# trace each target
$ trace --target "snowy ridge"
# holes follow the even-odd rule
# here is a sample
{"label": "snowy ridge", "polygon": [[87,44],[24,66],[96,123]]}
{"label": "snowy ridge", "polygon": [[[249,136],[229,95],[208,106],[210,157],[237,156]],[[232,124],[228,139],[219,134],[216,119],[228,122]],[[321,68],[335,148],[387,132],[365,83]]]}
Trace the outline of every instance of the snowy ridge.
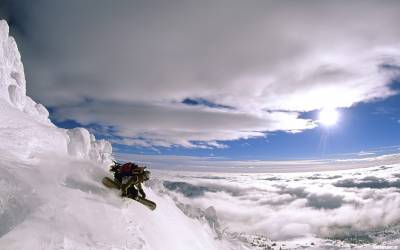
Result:
{"label": "snowy ridge", "polygon": [[26,95],[26,85],[23,65],[14,39],[9,36],[9,29],[6,21],[0,21],[0,178],[0,249],[14,250],[59,249],[122,249],[228,249],[233,247],[228,243],[215,239],[215,233],[208,224],[188,217],[178,208],[170,197],[146,187],[146,192],[149,198],[157,203],[158,207],[154,212],[134,201],[120,199],[118,191],[105,188],[100,182],[103,177],[109,175],[107,168],[112,159],[112,148],[110,143],[104,140],[98,140],[84,128],[68,130],[57,128],[49,119],[49,113],[44,106],[35,102]]}

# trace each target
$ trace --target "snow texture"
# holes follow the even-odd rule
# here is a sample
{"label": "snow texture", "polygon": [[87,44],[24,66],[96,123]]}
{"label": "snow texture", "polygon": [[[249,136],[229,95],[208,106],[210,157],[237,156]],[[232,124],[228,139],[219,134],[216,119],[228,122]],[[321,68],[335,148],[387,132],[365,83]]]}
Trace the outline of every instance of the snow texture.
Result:
{"label": "snow texture", "polygon": [[0,240],[0,249],[14,250],[57,249],[101,249],[113,250],[124,249],[228,249],[233,247],[215,238],[215,233],[208,224],[185,215],[168,196],[157,194],[146,186],[147,196],[158,204],[157,211],[151,211],[142,205],[132,200],[120,199],[118,190],[109,190],[101,184],[101,179],[109,174],[106,170],[112,159],[112,145],[104,140],[98,140],[84,128],[77,128],[69,130],[58,128],[49,120],[49,113],[45,107],[26,96],[26,85],[23,66],[15,41],[9,34],[9,29],[6,21],[0,21]]}

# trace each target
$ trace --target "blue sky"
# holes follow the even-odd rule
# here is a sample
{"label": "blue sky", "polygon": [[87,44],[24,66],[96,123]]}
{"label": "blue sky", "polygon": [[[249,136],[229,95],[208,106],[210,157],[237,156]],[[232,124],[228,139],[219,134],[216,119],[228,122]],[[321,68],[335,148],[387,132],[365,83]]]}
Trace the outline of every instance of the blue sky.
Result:
{"label": "blue sky", "polygon": [[[182,147],[158,147],[151,149],[144,147],[138,147],[114,144],[114,150],[120,153],[130,154],[163,155],[178,155],[208,157],[220,157],[235,160],[286,160],[313,159],[370,157],[374,155],[379,155],[400,152],[400,95],[395,95],[384,100],[358,104],[353,107],[340,109],[340,119],[336,125],[328,127],[321,125],[316,128],[297,133],[275,132],[268,134],[264,138],[248,139],[242,139],[223,143],[229,147],[217,149],[189,149]],[[73,121],[69,120],[62,122],[55,122],[59,127],[71,128],[83,125]],[[303,113],[306,118],[318,119],[318,111]],[[96,131],[99,125],[92,124],[86,128]],[[400,86],[395,81],[392,86],[396,89]],[[102,138],[100,133],[97,137]]]}
{"label": "blue sky", "polygon": [[[120,1],[116,3],[105,0],[89,0],[84,2],[76,0],[57,2],[46,0],[33,4],[28,0],[0,2],[0,18],[6,19],[10,25],[10,31],[17,41],[24,65],[29,96],[49,108],[52,120],[59,126],[67,128],[82,126],[94,132],[97,136],[112,141],[116,154],[218,157],[236,160],[273,160],[360,157],[396,152],[399,140],[399,105],[400,49],[400,34],[395,24],[400,22],[400,3],[396,1],[385,2],[377,1],[305,1],[293,3],[293,1],[183,1]],[[318,115],[321,110],[338,110],[341,118],[333,127],[320,126]]]}

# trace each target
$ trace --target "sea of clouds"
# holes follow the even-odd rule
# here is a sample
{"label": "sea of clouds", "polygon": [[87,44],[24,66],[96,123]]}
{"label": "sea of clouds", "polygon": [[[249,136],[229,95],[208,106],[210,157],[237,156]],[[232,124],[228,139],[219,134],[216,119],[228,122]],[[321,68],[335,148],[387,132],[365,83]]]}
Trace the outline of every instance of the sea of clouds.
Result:
{"label": "sea of clouds", "polygon": [[398,225],[400,221],[400,165],[383,166],[353,170],[302,173],[264,174],[256,173],[250,174],[202,173],[166,172],[160,171],[151,185],[161,193],[165,193],[173,197],[180,208],[189,216],[206,219],[221,237],[234,234],[245,234],[262,235],[270,240],[281,241],[290,241],[304,239],[339,241],[359,244],[386,243],[399,237]]}

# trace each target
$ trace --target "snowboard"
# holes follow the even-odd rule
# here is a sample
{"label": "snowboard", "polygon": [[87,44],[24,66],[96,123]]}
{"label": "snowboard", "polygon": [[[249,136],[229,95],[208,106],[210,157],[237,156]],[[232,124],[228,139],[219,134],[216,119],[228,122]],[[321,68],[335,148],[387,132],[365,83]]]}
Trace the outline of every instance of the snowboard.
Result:
{"label": "snowboard", "polygon": [[[142,204],[151,210],[155,210],[156,208],[156,203],[155,203],[152,201],[144,198],[138,197],[136,198],[138,199],[132,199]],[[119,187],[112,179],[108,177],[104,177],[102,180],[103,185],[104,185],[109,188],[115,189],[119,189]]]}

